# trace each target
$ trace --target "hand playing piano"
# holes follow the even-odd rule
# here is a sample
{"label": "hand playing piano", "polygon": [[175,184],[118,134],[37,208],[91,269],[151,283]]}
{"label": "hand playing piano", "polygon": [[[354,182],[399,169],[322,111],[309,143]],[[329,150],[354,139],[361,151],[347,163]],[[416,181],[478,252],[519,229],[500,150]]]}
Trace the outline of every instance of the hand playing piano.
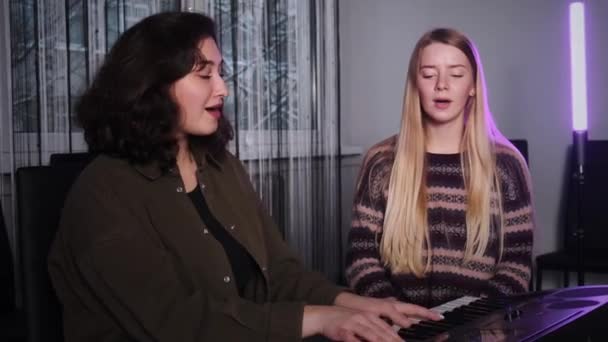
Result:
{"label": "hand playing piano", "polygon": [[378,298],[364,297],[348,293],[342,293],[336,297],[335,304],[341,306],[366,312],[372,313],[389,320],[393,323],[401,327],[406,328],[418,321],[423,320],[428,320],[437,321],[443,319],[442,315],[436,312],[417,305],[400,302],[394,298]]}
{"label": "hand playing piano", "polygon": [[355,310],[339,306],[306,306],[304,311],[303,332],[303,337],[310,336],[314,334],[321,334],[327,338],[334,341],[361,342],[365,341],[374,342],[401,342],[402,340],[397,333],[392,327],[380,318],[377,314]]}

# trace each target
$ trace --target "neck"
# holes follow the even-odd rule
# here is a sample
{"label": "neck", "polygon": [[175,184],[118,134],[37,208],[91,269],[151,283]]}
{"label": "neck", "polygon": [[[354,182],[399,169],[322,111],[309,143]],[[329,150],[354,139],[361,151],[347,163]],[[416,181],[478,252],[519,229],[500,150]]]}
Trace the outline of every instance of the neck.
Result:
{"label": "neck", "polygon": [[187,139],[179,139],[178,142],[178,151],[176,157],[176,162],[177,166],[181,169],[185,166],[192,164],[194,162],[189,146]]}
{"label": "neck", "polygon": [[461,153],[461,143],[464,130],[464,123],[462,119],[459,120],[455,120],[451,122],[438,124],[430,121],[427,121],[425,125],[426,143],[426,151],[431,153],[446,154]]}
{"label": "neck", "polygon": [[186,139],[178,139],[178,152],[176,158],[176,163],[181,177],[184,185],[187,192],[190,192],[194,190],[198,184],[196,176],[197,166],[196,162],[193,157],[187,141]]}

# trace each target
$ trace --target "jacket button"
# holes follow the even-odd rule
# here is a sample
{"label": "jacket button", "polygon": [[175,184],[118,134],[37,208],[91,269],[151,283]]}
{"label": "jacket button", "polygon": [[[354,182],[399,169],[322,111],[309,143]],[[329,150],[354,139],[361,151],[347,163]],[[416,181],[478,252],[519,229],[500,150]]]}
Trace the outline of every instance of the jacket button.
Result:
{"label": "jacket button", "polygon": [[182,193],[183,191],[183,187],[179,186],[176,188],[176,190],[178,193]]}
{"label": "jacket button", "polygon": [[267,270],[267,267],[266,266],[262,266],[261,270],[264,272],[268,271]]}
{"label": "jacket button", "polygon": [[234,230],[235,229],[235,225],[231,225],[229,228],[231,229],[229,230]]}
{"label": "jacket button", "polygon": [[231,280],[232,279],[228,276],[225,276],[223,279],[223,280],[225,283],[229,283]]}
{"label": "jacket button", "polygon": [[208,229],[204,228],[206,229],[203,229],[203,234],[208,234],[208,232],[209,234]]}

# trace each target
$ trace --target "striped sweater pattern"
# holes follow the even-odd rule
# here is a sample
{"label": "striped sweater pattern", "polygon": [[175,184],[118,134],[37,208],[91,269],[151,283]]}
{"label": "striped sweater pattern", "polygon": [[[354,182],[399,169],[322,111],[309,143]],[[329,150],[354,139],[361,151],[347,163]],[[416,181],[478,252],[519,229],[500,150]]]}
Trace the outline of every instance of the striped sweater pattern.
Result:
{"label": "striped sweater pattern", "polygon": [[388,182],[393,164],[396,144],[396,135],[375,145],[367,152],[362,165],[355,193],[352,222],[348,240],[346,279],[355,292],[361,295],[373,297],[395,297],[402,301],[432,307],[465,295],[476,296],[509,295],[528,291],[531,274],[531,257],[533,241],[534,215],[531,194],[530,176],[525,160],[512,146],[496,145],[496,162],[502,194],[503,217],[503,255],[499,258],[500,243],[496,232],[491,233],[489,244],[483,256],[475,257],[468,262],[464,263],[464,252],[466,240],[466,194],[459,154],[426,154],[427,162],[426,176],[428,221],[430,233],[430,269],[421,279],[411,274],[394,273],[382,264],[379,249],[388,192]]}

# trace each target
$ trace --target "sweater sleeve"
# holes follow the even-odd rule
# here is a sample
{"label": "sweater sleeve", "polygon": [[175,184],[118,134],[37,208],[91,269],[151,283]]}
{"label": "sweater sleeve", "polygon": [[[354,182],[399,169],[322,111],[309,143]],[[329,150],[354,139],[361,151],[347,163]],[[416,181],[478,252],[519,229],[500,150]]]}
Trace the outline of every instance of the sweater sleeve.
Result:
{"label": "sweater sleeve", "polygon": [[386,200],[384,191],[390,175],[392,165],[389,158],[375,146],[366,154],[358,177],[353,204],[351,228],[348,237],[348,241],[345,276],[349,285],[359,295],[382,298],[387,297],[398,297],[398,293],[391,283],[389,276],[389,271],[385,268],[381,259],[379,248],[383,225]]}
{"label": "sweater sleeve", "polygon": [[534,221],[534,211],[532,197],[530,174],[526,163],[521,155],[515,150],[500,157],[497,162],[502,196],[503,218],[503,252],[494,275],[488,282],[488,295],[506,295],[520,293],[528,291],[531,273]]}

